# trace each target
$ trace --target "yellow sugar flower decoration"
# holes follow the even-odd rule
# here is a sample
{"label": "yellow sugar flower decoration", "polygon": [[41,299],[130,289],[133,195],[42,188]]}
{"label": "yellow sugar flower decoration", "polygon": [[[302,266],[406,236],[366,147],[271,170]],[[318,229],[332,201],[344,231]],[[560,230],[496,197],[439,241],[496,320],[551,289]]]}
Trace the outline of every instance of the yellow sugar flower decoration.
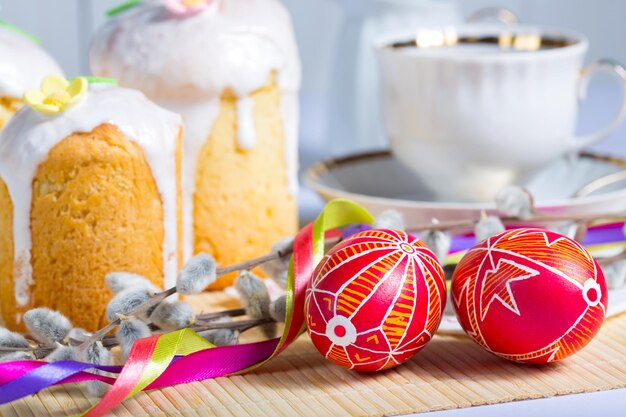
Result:
{"label": "yellow sugar flower decoration", "polygon": [[45,114],[56,114],[66,110],[83,99],[87,91],[89,82],[83,77],[76,77],[70,82],[65,78],[58,75],[50,75],[43,80],[40,90],[29,90],[24,95],[24,100],[32,109]]}

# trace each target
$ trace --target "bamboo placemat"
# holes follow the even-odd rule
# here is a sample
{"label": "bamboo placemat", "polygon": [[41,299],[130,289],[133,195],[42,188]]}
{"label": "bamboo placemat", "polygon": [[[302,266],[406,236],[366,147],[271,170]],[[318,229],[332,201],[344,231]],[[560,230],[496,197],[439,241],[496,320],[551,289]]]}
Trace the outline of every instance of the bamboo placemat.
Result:
{"label": "bamboo placemat", "polygon": [[[126,401],[110,414],[123,417],[166,416],[383,416],[448,409],[626,387],[626,314],[607,320],[599,335],[584,351],[564,362],[540,367],[519,365],[501,360],[485,352],[466,337],[437,336],[410,361],[394,369],[379,374],[362,374],[351,372],[330,364],[315,350],[307,336],[303,336],[282,355],[253,374],[192,383],[140,394]],[[97,403],[78,385],[68,385],[51,389],[34,396],[0,407],[0,416],[40,417],[73,415]],[[224,293],[212,293],[191,300],[198,310],[212,311],[237,305]],[[259,338],[259,334],[250,334],[247,338]]]}

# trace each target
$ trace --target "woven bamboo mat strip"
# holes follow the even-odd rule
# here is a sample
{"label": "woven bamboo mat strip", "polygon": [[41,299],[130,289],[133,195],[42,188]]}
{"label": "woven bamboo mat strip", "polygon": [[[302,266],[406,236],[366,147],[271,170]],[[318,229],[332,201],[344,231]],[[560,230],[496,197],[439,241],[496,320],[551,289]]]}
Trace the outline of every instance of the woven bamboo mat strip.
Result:
{"label": "woven bamboo mat strip", "polygon": [[[122,417],[167,416],[343,416],[383,416],[440,410],[626,387],[626,314],[607,321],[599,335],[584,351],[564,362],[540,367],[527,366],[506,362],[490,355],[465,337],[437,336],[422,351],[406,364],[386,372],[377,374],[361,374],[344,370],[329,363],[315,350],[307,336],[303,336],[281,356],[252,374],[193,383],[140,394],[118,406],[110,415]],[[8,417],[36,417],[73,415],[93,405],[97,400],[90,397],[78,384],[52,388],[35,396],[0,407],[0,415]],[[197,310],[212,311],[237,306],[235,302],[223,293],[211,293],[190,300]],[[260,333],[247,335],[246,340],[257,340],[262,337]]]}

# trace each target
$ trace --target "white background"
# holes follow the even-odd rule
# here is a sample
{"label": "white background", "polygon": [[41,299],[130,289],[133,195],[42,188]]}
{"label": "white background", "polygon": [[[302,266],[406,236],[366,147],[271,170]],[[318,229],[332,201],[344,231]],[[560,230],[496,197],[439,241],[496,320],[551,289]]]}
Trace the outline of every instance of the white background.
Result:
{"label": "white background", "polygon": [[[91,34],[104,20],[104,11],[119,4],[123,0],[2,0],[0,4],[0,19],[16,24],[41,37],[44,44],[63,65],[70,76],[87,72],[86,52]],[[589,37],[591,44],[590,58],[610,56],[626,63],[626,1],[619,0],[460,0],[460,5],[465,14],[488,5],[496,5],[510,8],[520,16],[523,22],[552,25],[574,29],[584,33]],[[334,38],[341,23],[341,17],[338,4],[342,0],[283,0],[292,13],[305,71],[303,93],[310,95],[325,94],[333,53]]]}
{"label": "white background", "polygon": [[[322,137],[326,134],[327,118],[325,112],[329,90],[329,75],[334,69],[336,64],[333,60],[338,29],[342,23],[341,9],[338,5],[343,0],[283,0],[292,13],[302,57],[304,72],[302,95],[303,110],[301,144],[306,151],[311,145],[315,154],[324,155],[324,150],[315,149],[315,143],[323,143]],[[119,4],[124,0],[0,0],[0,19],[13,23],[39,36],[45,46],[61,63],[69,76],[85,74],[89,71],[86,58],[91,35],[105,19],[104,11]],[[490,5],[508,7],[518,14],[523,22],[570,28],[586,34],[590,40],[589,60],[601,57],[611,57],[626,63],[626,1],[614,0],[458,0],[464,15],[468,15],[479,8]],[[349,142],[358,138],[345,138]],[[305,164],[311,161],[305,157]]]}

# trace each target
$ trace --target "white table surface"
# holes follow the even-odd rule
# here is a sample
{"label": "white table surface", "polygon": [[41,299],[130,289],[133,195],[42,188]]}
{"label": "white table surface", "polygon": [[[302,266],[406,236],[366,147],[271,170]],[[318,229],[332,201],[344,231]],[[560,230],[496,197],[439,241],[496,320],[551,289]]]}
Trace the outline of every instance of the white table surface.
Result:
{"label": "white table surface", "polygon": [[[433,416],[484,417],[497,417],[520,416],[546,417],[565,416],[569,417],[626,416],[626,388],[617,390],[562,396],[540,399],[428,413]],[[602,126],[615,115],[621,98],[613,80],[603,79],[591,85],[587,100],[581,107],[580,118],[580,132],[585,133],[593,131]],[[622,124],[620,128],[600,143],[590,149],[596,152],[626,157],[626,124]],[[300,205],[301,217],[308,220],[314,218],[323,206],[323,201],[309,189],[303,188],[300,194]],[[324,142],[319,138],[307,137],[304,131],[301,149],[301,162],[304,169],[316,160],[327,156],[323,151],[307,144]],[[304,98],[303,103],[303,117],[310,111],[315,114],[318,110]]]}
{"label": "white table surface", "polygon": [[561,416],[574,417],[621,417],[626,415],[626,388],[617,390],[562,396],[543,399],[522,401],[461,409],[429,413],[426,415],[436,417],[528,417],[557,417]]}

